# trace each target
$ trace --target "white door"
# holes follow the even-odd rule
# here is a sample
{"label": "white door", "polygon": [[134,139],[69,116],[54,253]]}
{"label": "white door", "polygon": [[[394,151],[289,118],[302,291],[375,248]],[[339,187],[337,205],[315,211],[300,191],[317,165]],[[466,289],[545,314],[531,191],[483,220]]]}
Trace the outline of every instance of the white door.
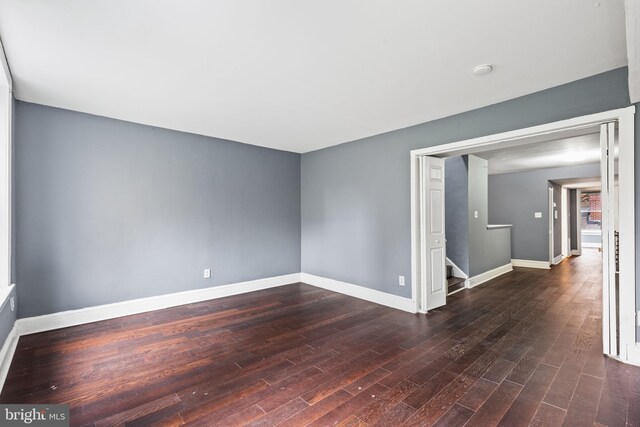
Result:
{"label": "white door", "polygon": [[420,193],[421,231],[421,264],[420,269],[421,289],[425,290],[422,294],[421,308],[428,310],[445,305],[447,292],[445,236],[444,167],[444,159],[424,156],[420,160],[420,175],[421,189]]}
{"label": "white door", "polygon": [[615,281],[616,277],[615,254],[615,242],[613,222],[615,215],[616,199],[614,173],[615,124],[611,123],[601,124],[601,176],[602,182],[601,195],[602,217],[601,221],[602,229],[603,283],[603,349],[605,354],[618,356],[617,335],[617,314],[616,303],[617,299]]}

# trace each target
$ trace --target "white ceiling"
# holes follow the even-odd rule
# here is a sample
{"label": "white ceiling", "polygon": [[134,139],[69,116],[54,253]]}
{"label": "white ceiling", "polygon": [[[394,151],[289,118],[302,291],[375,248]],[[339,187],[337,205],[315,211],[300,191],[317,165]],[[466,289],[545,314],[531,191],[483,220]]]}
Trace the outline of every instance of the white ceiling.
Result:
{"label": "white ceiling", "polygon": [[555,141],[551,141],[481,152],[476,155],[488,161],[489,175],[518,172],[529,170],[600,163],[600,134],[589,134]]}
{"label": "white ceiling", "polygon": [[[506,0],[443,0],[435,1],[329,0],[312,2],[296,0],[192,0],[0,0],[0,34],[13,76],[17,99],[157,126],[297,152],[305,152],[413,125],[530,93],[626,65],[624,1],[540,0],[533,2]],[[471,75],[472,68],[481,63],[493,63],[496,71],[482,78]]]}
{"label": "white ceiling", "polygon": [[[582,189],[586,191],[597,191],[601,189],[601,179],[600,175],[595,177],[565,179],[557,180],[552,181],[564,187],[575,189]],[[616,174],[615,179],[616,184],[619,178]]]}

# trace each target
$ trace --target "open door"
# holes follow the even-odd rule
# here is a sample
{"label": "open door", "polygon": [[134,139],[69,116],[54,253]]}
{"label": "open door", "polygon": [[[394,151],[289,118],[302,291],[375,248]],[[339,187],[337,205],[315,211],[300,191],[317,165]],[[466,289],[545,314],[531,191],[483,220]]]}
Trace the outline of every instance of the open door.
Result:
{"label": "open door", "polygon": [[616,284],[615,231],[613,227],[617,203],[614,189],[615,183],[614,155],[615,143],[615,123],[606,123],[601,125],[601,173],[602,185],[601,192],[602,222],[603,288],[603,347],[604,353],[613,356],[618,356],[617,311],[616,303],[617,299]]}
{"label": "open door", "polygon": [[422,156],[420,160],[420,210],[421,214],[420,221],[420,280],[426,292],[421,297],[421,310],[430,310],[445,305],[447,293],[446,274],[445,222],[444,179],[444,159],[434,157]]}

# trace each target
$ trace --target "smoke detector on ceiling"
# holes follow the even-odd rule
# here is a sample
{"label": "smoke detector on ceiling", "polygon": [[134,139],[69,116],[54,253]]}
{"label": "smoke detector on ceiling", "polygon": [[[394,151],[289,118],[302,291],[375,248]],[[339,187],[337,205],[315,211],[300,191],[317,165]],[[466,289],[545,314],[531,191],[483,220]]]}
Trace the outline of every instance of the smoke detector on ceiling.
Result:
{"label": "smoke detector on ceiling", "polygon": [[493,66],[489,64],[483,64],[476,66],[473,70],[473,74],[477,76],[482,76],[488,74],[493,70]]}

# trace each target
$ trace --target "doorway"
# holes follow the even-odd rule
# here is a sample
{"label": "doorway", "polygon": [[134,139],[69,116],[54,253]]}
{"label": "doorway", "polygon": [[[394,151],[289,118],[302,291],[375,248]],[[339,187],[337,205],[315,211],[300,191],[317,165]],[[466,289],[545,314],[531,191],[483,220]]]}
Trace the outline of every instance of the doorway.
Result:
{"label": "doorway", "polygon": [[[423,170],[424,157],[434,158],[548,141],[592,132],[600,128],[602,154],[603,226],[603,251],[605,255],[603,281],[603,335],[604,353],[626,360],[630,347],[635,346],[635,285],[634,162],[634,107],[622,109],[484,137],[411,151],[412,244],[412,274],[413,298],[417,311],[426,312],[435,305],[429,301],[431,292],[443,286],[446,280],[441,257],[431,258],[430,235],[433,217],[426,207],[425,199],[434,196]],[[612,209],[614,205],[613,182],[614,167],[612,154],[616,137],[619,142],[619,188],[620,196],[619,217],[620,226],[619,245],[615,245]],[[619,248],[619,294],[615,286],[616,281],[615,270],[610,267],[616,263],[615,248]],[[612,342],[611,331],[615,331],[619,320],[619,345]]]}

